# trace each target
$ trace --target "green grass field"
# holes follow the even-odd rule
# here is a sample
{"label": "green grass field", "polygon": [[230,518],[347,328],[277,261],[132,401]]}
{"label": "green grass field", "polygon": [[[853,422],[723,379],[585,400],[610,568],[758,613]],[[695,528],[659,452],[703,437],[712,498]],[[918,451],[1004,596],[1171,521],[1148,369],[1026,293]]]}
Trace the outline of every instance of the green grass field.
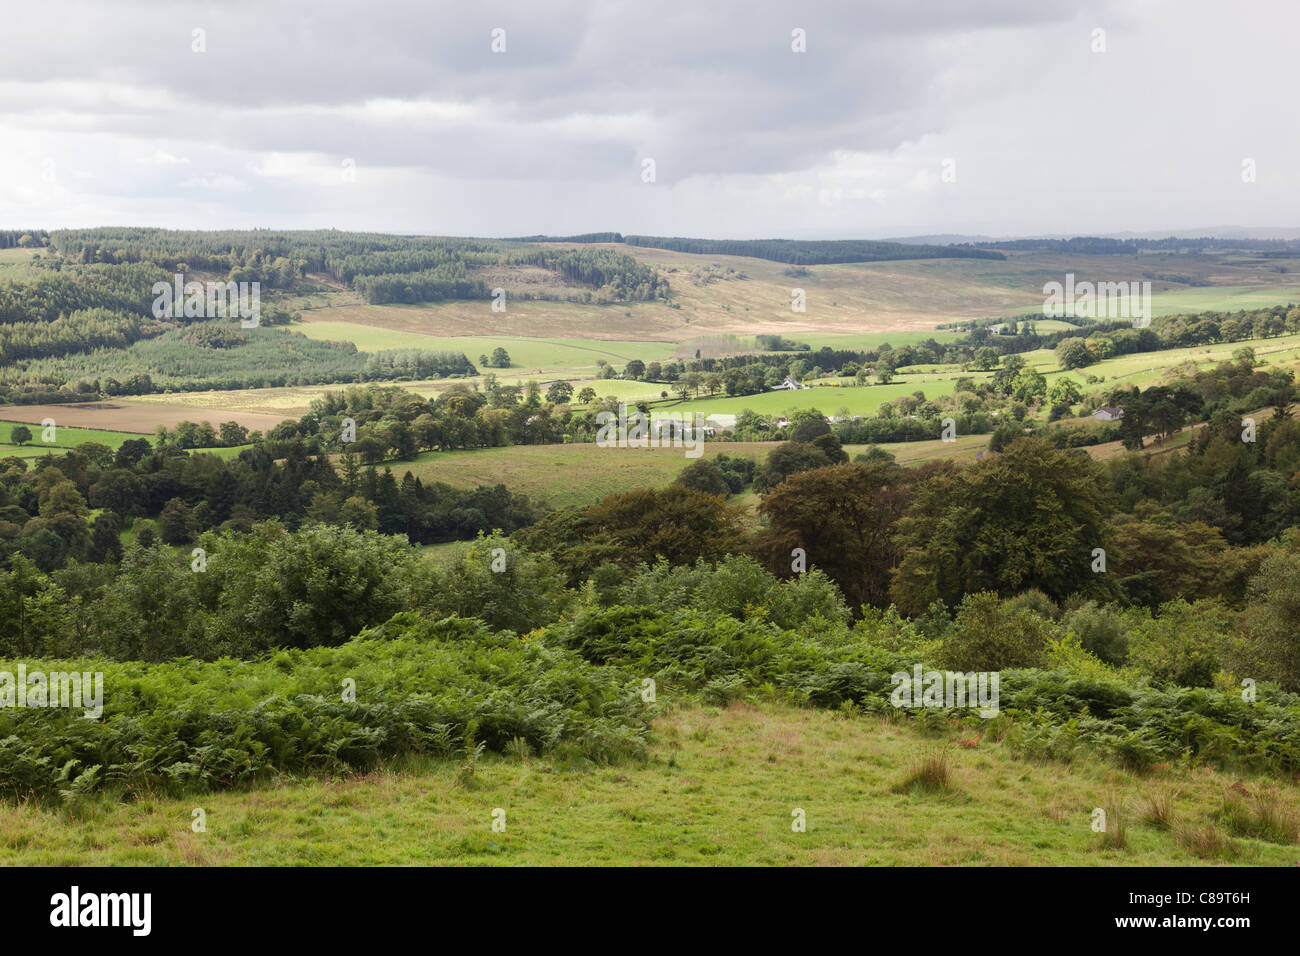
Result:
{"label": "green grass field", "polygon": [[746,409],[765,415],[786,416],[799,409],[816,408],[829,417],[845,410],[852,415],[871,415],[884,403],[919,390],[924,391],[928,399],[955,392],[957,379],[962,376],[977,378],[985,377],[978,374],[971,375],[959,371],[946,374],[935,373],[900,376],[889,385],[839,386],[813,381],[808,388],[796,391],[782,390],[735,397],[719,396],[693,399],[674,407],[674,411],[708,414],[734,414]]}
{"label": "green grass field", "polygon": [[496,347],[505,348],[511,357],[511,369],[481,369],[507,376],[511,371],[595,369],[598,358],[619,367],[635,357],[647,361],[667,359],[674,352],[675,345],[668,342],[640,341],[605,341],[593,339],[562,339],[550,340],[519,337],[469,336],[442,336],[384,328],[350,322],[308,321],[296,328],[308,337],[333,341],[351,341],[362,351],[414,348],[464,352],[475,365],[482,354],[490,355]]}
{"label": "green grass field", "polygon": [[[610,494],[635,488],[662,487],[672,483],[690,461],[680,448],[602,448],[589,443],[502,447],[450,452],[426,452],[413,461],[389,461],[378,467],[389,467],[398,478],[410,471],[425,482],[436,481],[463,488],[501,484],[544,505],[555,508],[591,504]],[[893,454],[900,464],[914,464],[940,458],[971,459],[988,444],[988,435],[958,435],[953,443],[940,440],[882,444],[877,446]],[[706,442],[703,457],[711,458],[721,454],[763,462],[778,442]],[[424,549],[434,561],[442,561],[460,545],[429,545]],[[731,504],[752,509],[759,503],[756,495],[748,493],[732,497]],[[851,444],[843,447],[850,458],[865,451],[868,446]]]}
{"label": "green grass field", "polygon": [[1087,389],[1097,387],[1085,385],[1087,376],[1105,377],[1107,391],[1116,384],[1145,386],[1158,383],[1168,377],[1173,368],[1189,362],[1200,368],[1210,367],[1221,362],[1231,360],[1233,352],[1243,347],[1253,348],[1258,362],[1289,367],[1300,359],[1300,333],[1278,337],[1129,355],[1105,360],[1082,369],[1062,373],[1054,354],[1049,349],[1025,353],[1026,361],[1045,374],[1051,372],[1071,375]]}
{"label": "green grass field", "polygon": [[[1221,285],[1205,287],[1178,288],[1152,293],[1151,311],[1154,316],[1160,316],[1208,311],[1226,311],[1247,310],[1268,307],[1283,303],[1300,302],[1300,283],[1292,281],[1262,287],[1258,285]],[[1023,314],[1037,311],[1042,306],[1032,306],[1015,310]],[[1045,323],[1039,322],[1040,331],[1048,331]]]}
{"label": "green grass field", "polygon": [[[38,424],[0,421],[0,456],[39,457],[52,450],[58,453],[86,442],[95,442],[116,449],[125,441],[148,436],[136,433],[82,428],[55,426],[54,441],[47,443],[42,440],[43,428]],[[14,445],[11,435],[12,429],[23,424],[32,434],[32,439],[22,446]]]}
{"label": "green grass field", "polygon": [[[966,750],[956,732],[929,735],[909,721],[801,709],[766,700],[719,709],[686,703],[657,719],[650,757],[645,763],[585,769],[559,766],[544,758],[485,756],[469,779],[460,776],[457,763],[416,760],[361,776],[283,780],[248,789],[177,799],[157,796],[126,804],[92,802],[74,814],[25,804],[0,806],[0,846],[9,865],[700,865],[926,865],[1151,866],[1230,862],[1241,865],[1295,866],[1300,860],[1300,848],[1229,836],[1227,856],[1205,859],[1190,832],[1208,829],[1236,777],[1204,768],[1167,768],[1142,777],[1086,758],[1065,764],[1020,759],[1008,744],[985,738]],[[923,757],[944,755],[951,774],[949,788],[934,793],[901,787]],[[1127,835],[1124,848],[1102,848],[1102,835],[1091,831],[1091,813],[1098,806],[1118,811]],[[1293,814],[1300,803],[1293,789],[1248,776],[1244,787],[1271,792]],[[1174,793],[1167,822],[1150,816],[1149,805]],[[205,811],[206,831],[190,829],[195,807]],[[494,811],[504,811],[505,832],[493,832]],[[797,810],[804,811],[805,832],[791,827]]]}
{"label": "green grass field", "polygon": [[[408,470],[425,482],[438,481],[457,487],[493,486],[500,483],[513,492],[525,494],[536,501],[554,507],[589,504],[615,492],[644,487],[658,487],[670,484],[693,459],[686,458],[682,448],[602,448],[592,443],[555,445],[509,446],[462,451],[424,453],[412,461],[386,463],[400,479]],[[706,442],[703,457],[714,457],[719,454],[761,459],[772,446],[766,443]]]}
{"label": "green grass field", "polygon": [[[803,344],[808,344],[814,352],[823,347],[829,347],[835,349],[872,349],[886,343],[894,347],[922,342],[932,338],[941,343],[961,338],[965,333],[941,330],[899,331],[867,332],[859,334],[840,334],[802,333],[786,337]],[[799,357],[799,353],[787,353],[793,358]]]}
{"label": "green grass field", "polygon": [[[102,444],[115,450],[124,442],[131,439],[146,438],[153,444],[153,434],[148,434],[69,427],[56,427],[54,443],[41,442],[42,430],[40,425],[26,424],[34,439],[21,446],[14,444],[11,437],[12,428],[24,423],[0,421],[0,457],[37,458],[52,453],[57,455],[74,448],[80,444],[89,442]],[[237,457],[243,446],[191,449],[190,454],[208,454],[227,459]]]}

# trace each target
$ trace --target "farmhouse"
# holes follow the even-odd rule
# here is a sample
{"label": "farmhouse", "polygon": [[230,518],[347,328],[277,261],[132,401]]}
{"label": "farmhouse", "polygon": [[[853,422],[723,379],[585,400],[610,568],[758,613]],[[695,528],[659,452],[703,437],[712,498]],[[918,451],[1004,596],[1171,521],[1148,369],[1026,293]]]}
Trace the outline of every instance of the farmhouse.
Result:
{"label": "farmhouse", "polygon": [[772,390],[797,390],[807,387],[791,376],[787,376],[782,383],[772,387]]}
{"label": "farmhouse", "polygon": [[1124,413],[1122,408],[1110,406],[1104,406],[1097,409],[1093,414],[1093,418],[1098,421],[1115,421],[1121,419]]}

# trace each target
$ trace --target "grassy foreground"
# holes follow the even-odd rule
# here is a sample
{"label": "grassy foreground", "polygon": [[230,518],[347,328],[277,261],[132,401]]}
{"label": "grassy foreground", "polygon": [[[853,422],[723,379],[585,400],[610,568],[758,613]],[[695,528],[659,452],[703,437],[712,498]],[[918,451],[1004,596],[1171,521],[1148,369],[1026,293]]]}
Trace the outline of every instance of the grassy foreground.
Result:
{"label": "grassy foreground", "polygon": [[[465,864],[538,865],[1192,865],[1208,863],[1300,865],[1300,847],[1233,835],[1234,825],[1218,816],[1227,802],[1254,807],[1263,794],[1273,813],[1293,821],[1300,812],[1300,792],[1285,781],[1226,775],[1208,768],[1165,768],[1140,776],[1100,762],[1044,763],[1017,758],[1005,743],[928,734],[910,721],[798,708],[769,702],[671,709],[658,720],[648,763],[589,769],[559,766],[547,758],[484,756],[469,775],[459,762],[417,760],[362,776],[293,780],[179,800],[153,797],[132,803],[91,802],[73,814],[26,804],[0,806],[0,860],[11,865],[340,865]],[[938,756],[949,765],[950,788],[931,791],[904,783],[926,759]],[[1094,807],[1108,807],[1112,841],[1117,813],[1126,833],[1125,847],[1106,847],[1090,825]],[[191,831],[193,809],[206,813],[206,832]],[[806,813],[806,833],[791,830],[796,808]],[[493,812],[505,810],[505,832],[493,832]]]}

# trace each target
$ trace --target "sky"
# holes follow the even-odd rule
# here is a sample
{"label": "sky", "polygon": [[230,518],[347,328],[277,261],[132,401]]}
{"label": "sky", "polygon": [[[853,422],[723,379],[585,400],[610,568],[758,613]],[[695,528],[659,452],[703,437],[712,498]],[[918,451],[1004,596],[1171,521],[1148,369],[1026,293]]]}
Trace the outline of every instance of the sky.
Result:
{"label": "sky", "polygon": [[6,4],[0,65],[0,228],[146,225],[179,228],[329,228],[466,236],[564,235],[596,231],[723,238],[877,238],[936,234],[1057,235],[1300,227],[1300,131],[1294,49],[1300,6],[1292,0],[1089,0],[917,0],[842,2],[755,0],[513,0],[509,2],[232,0],[215,4],[165,0]]}

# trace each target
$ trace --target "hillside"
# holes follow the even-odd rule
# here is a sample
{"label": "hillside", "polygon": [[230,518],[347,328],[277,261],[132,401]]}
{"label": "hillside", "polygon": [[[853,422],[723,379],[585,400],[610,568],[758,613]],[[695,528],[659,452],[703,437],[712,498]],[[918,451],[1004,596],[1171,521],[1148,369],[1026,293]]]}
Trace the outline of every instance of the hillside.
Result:
{"label": "hillside", "polygon": [[[654,725],[657,739],[644,765],[577,769],[534,758],[484,756],[467,782],[455,763],[418,760],[352,777],[285,780],[236,791],[178,799],[156,796],[131,804],[89,804],[55,827],[50,813],[30,805],[0,806],[0,844],[14,865],[236,865],[240,866],[521,865],[1109,866],[1300,865],[1297,847],[1231,835],[1215,842],[1217,815],[1236,788],[1270,794],[1293,815],[1300,810],[1294,791],[1265,778],[1169,767],[1142,776],[1082,757],[1069,764],[1020,759],[1006,742],[927,733],[906,722],[763,703],[673,708]],[[923,758],[940,755],[950,768],[951,786],[947,791],[899,790]],[[1119,810],[1127,831],[1124,847],[1106,846],[1090,824],[1097,806]],[[207,831],[196,834],[189,828],[195,805],[206,812]],[[792,811],[805,810],[806,832],[792,832]],[[493,810],[505,810],[506,832],[492,832]]]}

